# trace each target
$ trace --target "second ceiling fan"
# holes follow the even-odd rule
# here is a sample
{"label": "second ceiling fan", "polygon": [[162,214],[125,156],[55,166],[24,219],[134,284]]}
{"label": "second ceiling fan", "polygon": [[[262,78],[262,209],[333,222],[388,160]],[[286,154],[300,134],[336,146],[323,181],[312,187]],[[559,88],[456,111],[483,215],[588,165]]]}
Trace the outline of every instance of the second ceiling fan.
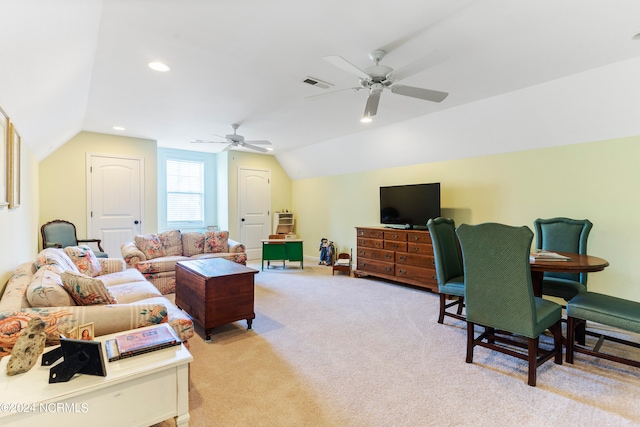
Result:
{"label": "second ceiling fan", "polygon": [[270,150],[257,145],[271,145],[271,142],[266,140],[245,140],[244,136],[236,134],[236,130],[239,128],[239,124],[234,124],[230,125],[234,130],[233,134],[228,134],[223,137],[218,135],[214,135],[224,139],[224,141],[201,140],[199,139],[191,141],[193,143],[224,143],[229,144],[221,151],[227,151],[233,148],[238,147],[245,148],[264,153],[270,151]]}
{"label": "second ceiling fan", "polygon": [[367,100],[363,117],[363,122],[376,115],[381,95],[384,89],[390,89],[392,93],[416,98],[434,102],[441,102],[448,96],[447,92],[438,91],[399,84],[395,83],[443,62],[448,59],[447,55],[437,50],[397,70],[379,64],[386,54],[384,50],[378,49],[371,52],[369,56],[375,62],[374,66],[362,70],[340,56],[335,55],[323,57],[326,61],[359,78],[360,85],[353,90],[368,89],[369,93]]}

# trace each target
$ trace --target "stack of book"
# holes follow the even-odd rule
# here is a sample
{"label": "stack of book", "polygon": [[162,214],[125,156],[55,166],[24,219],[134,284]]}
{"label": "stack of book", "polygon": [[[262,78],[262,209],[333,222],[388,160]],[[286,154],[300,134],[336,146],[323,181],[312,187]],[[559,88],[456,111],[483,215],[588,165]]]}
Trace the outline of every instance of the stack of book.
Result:
{"label": "stack of book", "polygon": [[133,330],[106,341],[106,349],[109,362],[173,346],[181,345],[181,341],[175,331],[167,323],[163,323],[152,328]]}
{"label": "stack of book", "polygon": [[530,261],[543,261],[545,262],[550,261],[571,261],[571,258],[554,252],[548,251],[538,251],[530,254]]}

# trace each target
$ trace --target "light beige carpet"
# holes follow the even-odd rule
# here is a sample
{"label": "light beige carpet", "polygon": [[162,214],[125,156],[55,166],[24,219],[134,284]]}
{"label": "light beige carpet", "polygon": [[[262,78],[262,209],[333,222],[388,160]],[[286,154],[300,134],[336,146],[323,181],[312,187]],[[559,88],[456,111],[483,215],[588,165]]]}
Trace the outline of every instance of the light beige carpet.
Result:
{"label": "light beige carpet", "polygon": [[[211,343],[205,343],[201,334],[190,341],[192,353],[190,403],[191,426],[385,426],[640,426],[640,370],[581,355],[576,356],[576,364],[555,365],[551,360],[539,368],[537,387],[527,386],[526,362],[477,347],[473,364],[465,364],[466,331],[464,322],[446,319],[444,325],[437,324],[438,299],[437,294],[370,279],[359,279],[342,275],[331,276],[331,267],[309,265],[304,268],[270,269],[256,275],[255,319],[252,330],[247,331],[245,320],[215,329]],[[260,269],[259,263],[249,263],[252,268]],[[172,420],[161,425],[172,425]]]}

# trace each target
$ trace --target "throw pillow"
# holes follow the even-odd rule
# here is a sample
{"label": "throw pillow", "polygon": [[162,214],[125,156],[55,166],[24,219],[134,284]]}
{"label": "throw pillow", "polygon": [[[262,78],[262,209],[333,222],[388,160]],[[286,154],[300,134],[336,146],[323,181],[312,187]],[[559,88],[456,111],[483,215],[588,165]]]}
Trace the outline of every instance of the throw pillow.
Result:
{"label": "throw pillow", "polygon": [[86,306],[87,305],[96,305],[117,304],[117,301],[109,291],[102,280],[84,275],[80,273],[65,271],[61,277],[64,287],[78,305]]}
{"label": "throw pillow", "polygon": [[229,235],[228,231],[205,231],[205,242],[204,253],[224,253],[228,252],[228,239]]}
{"label": "throw pillow", "polygon": [[178,230],[172,230],[158,234],[158,237],[162,245],[165,255],[166,256],[182,256],[182,247],[181,232]]}
{"label": "throw pillow", "polygon": [[28,301],[31,307],[60,307],[75,306],[76,304],[70,295],[65,289],[62,282],[61,275],[63,271],[57,265],[46,265],[38,270],[33,276],[27,288],[26,295]]}
{"label": "throw pillow", "polygon": [[64,251],[74,263],[80,273],[93,277],[98,276],[102,270],[101,264],[90,247],[87,245],[82,245],[78,246],[73,246],[65,247]]}
{"label": "throw pillow", "polygon": [[182,239],[183,251],[182,255],[187,256],[191,256],[204,253],[204,247],[205,237],[204,233],[200,232],[188,232],[182,234]]}
{"label": "throw pillow", "polygon": [[74,263],[64,251],[63,249],[57,248],[46,248],[39,253],[36,258],[35,264],[37,269],[38,269],[46,265],[56,265],[64,271],[65,270],[79,271],[78,270]]}
{"label": "throw pillow", "polygon": [[150,234],[148,235],[138,235],[134,236],[134,240],[136,245],[143,253],[148,260],[153,259],[159,257],[165,256],[165,254],[162,243],[157,235]]}

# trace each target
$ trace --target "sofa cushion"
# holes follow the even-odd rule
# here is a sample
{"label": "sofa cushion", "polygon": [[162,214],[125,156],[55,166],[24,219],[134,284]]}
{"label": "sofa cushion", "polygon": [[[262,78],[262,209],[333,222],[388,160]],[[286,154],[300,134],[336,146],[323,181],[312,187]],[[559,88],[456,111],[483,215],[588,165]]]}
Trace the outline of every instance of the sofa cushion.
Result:
{"label": "sofa cushion", "polygon": [[69,246],[64,248],[65,253],[77,267],[79,272],[92,277],[96,277],[101,273],[102,269],[101,265],[91,248],[87,245],[81,245],[79,246]]}
{"label": "sofa cushion", "polygon": [[159,234],[158,237],[163,247],[164,252],[165,256],[181,256],[183,251],[182,244],[182,238],[180,230],[169,230],[171,231],[166,231]]}
{"label": "sofa cushion", "polygon": [[228,252],[228,241],[229,235],[228,231],[206,231],[205,234],[204,253],[224,253]]}
{"label": "sofa cushion", "polygon": [[126,304],[150,298],[154,298],[162,295],[158,289],[152,284],[149,282],[146,281],[142,282],[137,282],[121,284],[108,287],[109,292],[112,294],[119,304]]}
{"label": "sofa cushion", "polygon": [[118,285],[136,282],[144,282],[146,281],[144,277],[141,272],[136,269],[126,269],[126,270],[105,275],[98,276],[99,279],[103,281],[103,282],[107,288]]}
{"label": "sofa cushion", "polygon": [[102,280],[74,272],[66,271],[61,275],[64,288],[67,290],[77,305],[96,305],[117,304],[117,301],[109,291]]}
{"label": "sofa cushion", "polygon": [[146,258],[149,259],[165,256],[164,249],[162,243],[157,235],[153,234],[149,234],[145,235],[138,235],[134,236],[135,245],[137,246],[140,251],[142,251]]}
{"label": "sofa cushion", "polygon": [[195,255],[204,253],[205,236],[202,232],[188,232],[182,234],[182,255],[189,257]]}
{"label": "sofa cushion", "polygon": [[62,282],[61,275],[63,271],[57,265],[46,265],[39,269],[32,277],[26,292],[26,296],[31,307],[44,307],[71,306],[75,305],[73,298],[65,289]]}
{"label": "sofa cushion", "polygon": [[75,272],[79,272],[79,271],[71,259],[65,253],[63,249],[55,248],[46,248],[39,253],[36,258],[35,264],[37,269],[38,269],[45,265],[56,265],[60,267],[63,271],[70,270]]}

